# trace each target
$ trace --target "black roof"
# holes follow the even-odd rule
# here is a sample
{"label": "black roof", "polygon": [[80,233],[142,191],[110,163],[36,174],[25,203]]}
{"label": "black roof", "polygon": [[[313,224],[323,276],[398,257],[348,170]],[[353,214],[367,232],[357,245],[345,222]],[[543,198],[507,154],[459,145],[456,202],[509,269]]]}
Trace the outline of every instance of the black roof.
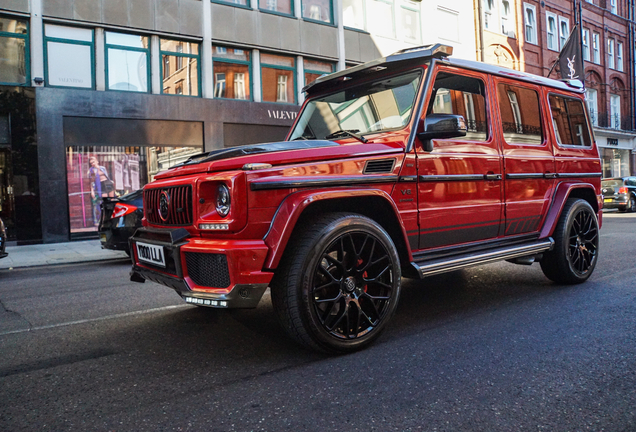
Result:
{"label": "black roof", "polygon": [[309,94],[320,92],[335,84],[335,81],[342,81],[358,78],[389,69],[394,69],[411,63],[420,65],[433,59],[439,59],[450,65],[505,77],[511,78],[564,90],[583,93],[583,84],[578,80],[567,81],[556,80],[495,65],[474,61],[450,58],[454,48],[441,44],[433,44],[399,51],[389,56],[378,59],[350,68],[320,77],[302,89]]}

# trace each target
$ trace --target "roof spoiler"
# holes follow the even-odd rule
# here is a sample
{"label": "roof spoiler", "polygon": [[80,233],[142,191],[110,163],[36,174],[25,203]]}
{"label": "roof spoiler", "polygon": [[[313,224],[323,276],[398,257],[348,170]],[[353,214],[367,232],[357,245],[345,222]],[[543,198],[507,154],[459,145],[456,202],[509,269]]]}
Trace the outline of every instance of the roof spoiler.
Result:
{"label": "roof spoiler", "polygon": [[440,59],[452,55],[454,47],[442,44],[431,44],[422,46],[409,48],[398,51],[386,57],[375,60],[350,68],[344,70],[321,76],[303,88],[302,92],[319,91],[325,88],[327,82],[333,83],[334,79],[344,81],[370,73],[386,69],[390,65],[411,61],[415,59],[431,59],[436,58]]}

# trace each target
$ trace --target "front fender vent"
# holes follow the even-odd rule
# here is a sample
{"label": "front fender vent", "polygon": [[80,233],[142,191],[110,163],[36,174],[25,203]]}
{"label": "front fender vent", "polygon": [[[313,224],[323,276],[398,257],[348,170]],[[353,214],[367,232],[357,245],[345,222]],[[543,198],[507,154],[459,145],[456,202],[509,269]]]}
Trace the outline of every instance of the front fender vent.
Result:
{"label": "front fender vent", "polygon": [[364,169],[362,174],[373,174],[392,173],[396,161],[395,157],[390,159],[383,159],[367,161]]}

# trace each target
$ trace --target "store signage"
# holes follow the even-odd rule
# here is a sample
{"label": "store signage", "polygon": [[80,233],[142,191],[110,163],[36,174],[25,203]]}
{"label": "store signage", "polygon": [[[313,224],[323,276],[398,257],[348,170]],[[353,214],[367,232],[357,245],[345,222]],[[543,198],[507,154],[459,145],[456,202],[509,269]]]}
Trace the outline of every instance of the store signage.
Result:
{"label": "store signage", "polygon": [[296,119],[298,113],[293,111],[277,110],[269,110],[270,109],[266,110],[268,111],[269,118],[272,118],[282,120],[288,119],[292,120]]}
{"label": "store signage", "polygon": [[607,138],[607,145],[610,146],[618,146],[618,139],[614,138]]}

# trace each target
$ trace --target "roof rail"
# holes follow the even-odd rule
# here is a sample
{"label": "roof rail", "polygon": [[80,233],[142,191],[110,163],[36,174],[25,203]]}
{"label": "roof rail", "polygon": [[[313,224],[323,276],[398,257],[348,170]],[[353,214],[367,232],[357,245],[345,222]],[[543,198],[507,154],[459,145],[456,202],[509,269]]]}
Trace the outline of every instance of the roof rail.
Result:
{"label": "roof rail", "polygon": [[404,54],[416,53],[423,56],[439,58],[450,56],[453,54],[453,47],[448,45],[440,44],[431,44],[417,47],[408,48],[400,50],[390,55],[391,57],[399,55]]}

